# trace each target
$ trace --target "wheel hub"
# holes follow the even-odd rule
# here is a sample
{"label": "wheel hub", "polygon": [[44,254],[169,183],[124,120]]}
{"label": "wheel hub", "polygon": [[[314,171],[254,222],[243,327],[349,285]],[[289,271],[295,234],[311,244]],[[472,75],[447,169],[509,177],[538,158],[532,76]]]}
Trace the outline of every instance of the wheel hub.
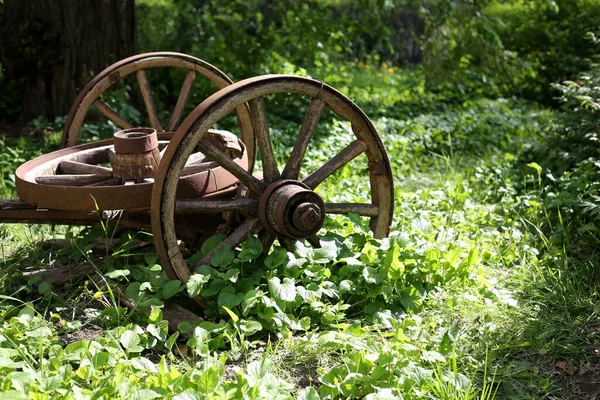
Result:
{"label": "wheel hub", "polygon": [[293,180],[282,180],[271,184],[260,198],[259,207],[259,218],[264,227],[278,236],[296,239],[303,239],[312,236],[322,227],[325,217],[325,208],[324,203],[320,196],[303,183]]}
{"label": "wheel hub", "polygon": [[114,178],[119,178],[124,182],[134,182],[141,183],[154,178],[160,162],[160,153],[158,149],[158,141],[156,129],[151,128],[133,128],[120,131],[114,134],[114,144],[115,156],[112,160],[113,174]]}

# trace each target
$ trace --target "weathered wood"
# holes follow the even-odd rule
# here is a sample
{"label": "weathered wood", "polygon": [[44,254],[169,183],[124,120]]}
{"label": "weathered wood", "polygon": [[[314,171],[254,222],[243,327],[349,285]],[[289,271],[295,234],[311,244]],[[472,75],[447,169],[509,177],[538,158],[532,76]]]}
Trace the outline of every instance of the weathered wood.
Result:
{"label": "weathered wood", "polygon": [[359,139],[353,142],[327,162],[316,171],[302,181],[305,184],[313,190],[328,177],[333,173],[355,158],[367,150],[367,144],[363,141]]}
{"label": "weathered wood", "polygon": [[60,162],[57,173],[58,172],[61,174],[92,174],[106,176],[112,176],[112,169],[106,167],[95,165],[83,163],[76,161],[64,160]]}
{"label": "weathered wood", "polygon": [[146,75],[145,70],[141,69],[136,72],[137,79],[139,84],[139,88],[143,98],[150,121],[152,127],[158,132],[162,132],[163,130],[159,121],[156,109],[152,95],[151,87]]}
{"label": "weathered wood", "polygon": [[202,172],[218,167],[218,164],[214,162],[211,161],[209,162],[194,163],[185,166],[181,176],[186,176],[199,173]]}
{"label": "weathered wood", "polygon": [[224,153],[215,147],[201,141],[198,145],[198,147],[202,153],[225,169],[237,178],[253,192],[257,194],[262,194],[265,189],[265,184],[257,179],[232,160]]}
{"label": "weathered wood", "polygon": [[105,101],[101,99],[97,99],[93,104],[98,110],[117,125],[123,129],[133,128],[133,126],[128,122],[109,105]]}
{"label": "weathered wood", "polygon": [[100,262],[96,263],[99,267],[92,265],[88,262],[83,263],[78,263],[52,268],[27,271],[23,272],[22,276],[29,278],[40,277],[42,281],[47,281],[57,288],[77,281],[99,271],[103,264]]}
{"label": "weathered wood", "polygon": [[97,186],[113,186],[122,184],[122,180],[119,178],[111,178],[109,179],[108,179],[91,184],[85,186],[92,186],[90,187]]}
{"label": "weathered wood", "polygon": [[325,107],[324,101],[317,99],[313,99],[309,105],[304,118],[293,149],[284,169],[282,175],[284,179],[298,179],[300,168],[309,143],[316,128]]}
{"label": "weathered wood", "polygon": [[35,178],[36,183],[40,184],[49,185],[74,186],[84,186],[106,180],[106,175],[86,174],[79,175],[55,175],[39,176]]}
{"label": "weathered wood", "polygon": [[[388,234],[392,219],[394,203],[392,174],[388,158],[378,133],[370,120],[352,101],[334,89],[318,81],[297,76],[279,75],[269,75],[244,80],[223,89],[200,104],[183,122],[171,141],[172,150],[166,153],[155,181],[152,200],[153,207],[151,211],[156,248],[164,269],[170,277],[184,281],[189,280],[190,272],[180,252],[176,235],[175,216],[178,175],[184,167],[186,154],[191,154],[199,145],[201,151],[224,167],[246,185],[244,179],[251,182],[247,186],[254,196],[263,194],[264,188],[244,175],[243,171],[232,172],[234,168],[224,154],[218,154],[217,158],[212,157],[202,143],[207,132],[224,117],[239,107],[258,98],[279,93],[289,93],[321,99],[327,108],[350,124],[356,140],[319,169],[313,175],[308,177],[308,182],[315,187],[334,172],[359,155],[364,152],[369,164],[365,174],[370,180],[371,203],[379,207],[379,213],[371,218],[370,225],[376,238],[381,238]],[[293,241],[285,238],[278,238],[283,247],[293,249]],[[256,221],[255,216],[249,216],[246,221]],[[306,125],[315,121],[311,118],[306,120]],[[232,234],[239,237],[239,229]],[[255,229],[261,230],[261,223]],[[373,213],[369,208],[364,212]],[[242,193],[245,197],[250,193]]]}
{"label": "weathered wood", "polygon": [[[179,68],[195,72],[197,76],[202,76],[208,79],[218,88],[222,88],[232,83],[231,79],[225,74],[214,66],[194,57],[185,54],[170,52],[157,52],[137,55],[118,62],[105,69],[85,86],[73,103],[73,107],[67,119],[63,132],[61,147],[69,147],[77,144],[82,124],[92,104],[112,85],[139,70],[151,68]],[[253,162],[254,148],[254,138],[253,129],[248,107],[244,104],[238,107],[236,111],[242,139],[247,145],[247,149],[251,162]],[[181,129],[186,130],[191,127],[186,125]]]}
{"label": "weathered wood", "polygon": [[178,98],[169,122],[167,126],[166,130],[170,132],[175,130],[178,124],[184,109],[192,87],[196,77],[196,72],[190,69],[187,73],[184,79]]}
{"label": "weathered wood", "polygon": [[372,204],[346,203],[325,203],[325,209],[326,213],[333,214],[342,214],[355,213],[364,216],[375,217],[379,215],[379,206]]}
{"label": "weathered wood", "polygon": [[274,182],[280,178],[280,174],[275,160],[270,137],[268,124],[265,105],[263,97],[257,97],[249,102],[251,115],[253,120],[255,137],[260,152],[263,168],[264,179],[268,182]]}
{"label": "weathered wood", "polygon": [[124,181],[133,180],[138,183],[142,183],[144,178],[153,178],[155,175],[160,163],[160,156],[158,148],[155,148],[154,150],[143,153],[133,154],[128,154],[116,153],[112,161],[113,169],[112,169],[114,177],[120,178]]}
{"label": "weathered wood", "polygon": [[89,225],[87,226],[99,225],[103,222],[112,219],[118,220],[119,226],[125,228],[149,228],[151,227],[148,213],[120,213],[109,218],[105,215],[100,216],[97,212],[83,211],[69,211],[40,209],[19,200],[0,200],[0,223],[21,223],[68,225]]}
{"label": "weathered wood", "polygon": [[178,215],[195,214],[200,213],[204,214],[209,213],[219,213],[227,211],[234,211],[257,214],[258,210],[258,200],[250,198],[240,198],[238,199],[208,200],[196,199],[180,199],[176,200],[176,206],[175,213]]}

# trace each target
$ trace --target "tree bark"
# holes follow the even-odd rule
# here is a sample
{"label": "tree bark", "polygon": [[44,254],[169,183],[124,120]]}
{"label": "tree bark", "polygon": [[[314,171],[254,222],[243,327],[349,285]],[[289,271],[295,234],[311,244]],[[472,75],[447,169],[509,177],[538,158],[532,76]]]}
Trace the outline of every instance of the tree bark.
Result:
{"label": "tree bark", "polygon": [[4,0],[0,5],[0,63],[3,70],[0,74],[0,86],[11,84],[20,88],[12,95],[21,97],[22,109],[9,116],[0,108],[0,120],[19,119],[24,122],[40,115],[50,118],[66,115],[79,90],[96,74],[114,62],[135,53],[135,27],[134,0]]}

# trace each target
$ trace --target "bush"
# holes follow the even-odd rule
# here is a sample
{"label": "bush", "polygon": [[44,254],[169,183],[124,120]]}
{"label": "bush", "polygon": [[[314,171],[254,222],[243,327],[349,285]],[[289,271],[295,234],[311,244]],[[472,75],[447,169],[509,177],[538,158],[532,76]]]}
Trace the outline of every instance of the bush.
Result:
{"label": "bush", "polygon": [[585,39],[587,33],[596,29],[600,24],[600,2],[596,0],[515,0],[503,1],[491,0],[465,4],[461,1],[441,4],[424,0],[424,14],[428,21],[425,46],[425,69],[434,84],[443,83],[458,87],[460,91],[491,95],[516,95],[554,105],[554,98],[557,94],[552,88],[552,83],[563,81],[575,75],[589,66],[588,61],[598,51],[598,46]]}

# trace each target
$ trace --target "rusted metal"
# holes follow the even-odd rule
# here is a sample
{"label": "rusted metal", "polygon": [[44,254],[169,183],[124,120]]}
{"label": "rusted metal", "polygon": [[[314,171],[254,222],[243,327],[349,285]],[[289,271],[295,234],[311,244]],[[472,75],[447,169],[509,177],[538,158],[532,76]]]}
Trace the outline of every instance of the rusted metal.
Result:
{"label": "rusted metal", "polygon": [[259,219],[265,228],[275,235],[297,239],[302,239],[313,235],[320,229],[324,221],[325,213],[325,205],[320,196],[303,183],[293,180],[280,180],[270,185],[260,198],[258,210]]}
{"label": "rusted metal", "polygon": [[131,128],[116,132],[113,136],[114,142],[114,149],[116,153],[125,154],[140,154],[151,151],[158,148],[158,141],[157,130],[150,128]]}
{"label": "rusted metal", "polygon": [[[168,146],[171,135],[160,134],[157,141],[158,147],[150,152],[151,157],[144,158],[141,164],[137,163],[139,154],[122,154],[115,152],[112,139],[63,149],[36,158],[20,166],[16,172],[16,187],[19,198],[34,207],[56,210],[73,210],[82,211],[107,210],[150,209],[150,204],[153,181],[148,179],[154,176],[158,162],[150,164],[151,159],[156,159],[159,148]],[[202,169],[192,168],[180,178],[178,197],[195,198],[221,191],[236,184],[238,180],[224,168],[213,163]],[[119,148],[128,151],[144,150],[154,145],[151,132],[139,127],[118,133]],[[230,154],[241,154],[241,156],[230,161],[244,171],[248,168],[248,160],[245,146],[240,140]],[[207,137],[210,142],[218,145],[224,151],[232,150],[231,139],[227,140],[222,138],[228,135],[223,131],[214,134],[210,131]],[[78,163],[87,166],[75,168],[80,175],[63,174],[65,164],[70,172]],[[112,168],[102,167],[97,164],[111,163]],[[94,174],[85,173],[96,167],[100,168]],[[132,132],[142,130],[142,136],[137,136]],[[190,167],[196,161],[192,158]]]}
{"label": "rusted metal", "polygon": [[142,183],[145,179],[152,178],[152,183],[160,161],[160,152],[158,148],[158,142],[156,130],[148,128],[133,128],[120,131],[114,134],[114,146],[115,156],[111,159],[113,175],[116,178],[120,178],[123,183],[129,182]]}

